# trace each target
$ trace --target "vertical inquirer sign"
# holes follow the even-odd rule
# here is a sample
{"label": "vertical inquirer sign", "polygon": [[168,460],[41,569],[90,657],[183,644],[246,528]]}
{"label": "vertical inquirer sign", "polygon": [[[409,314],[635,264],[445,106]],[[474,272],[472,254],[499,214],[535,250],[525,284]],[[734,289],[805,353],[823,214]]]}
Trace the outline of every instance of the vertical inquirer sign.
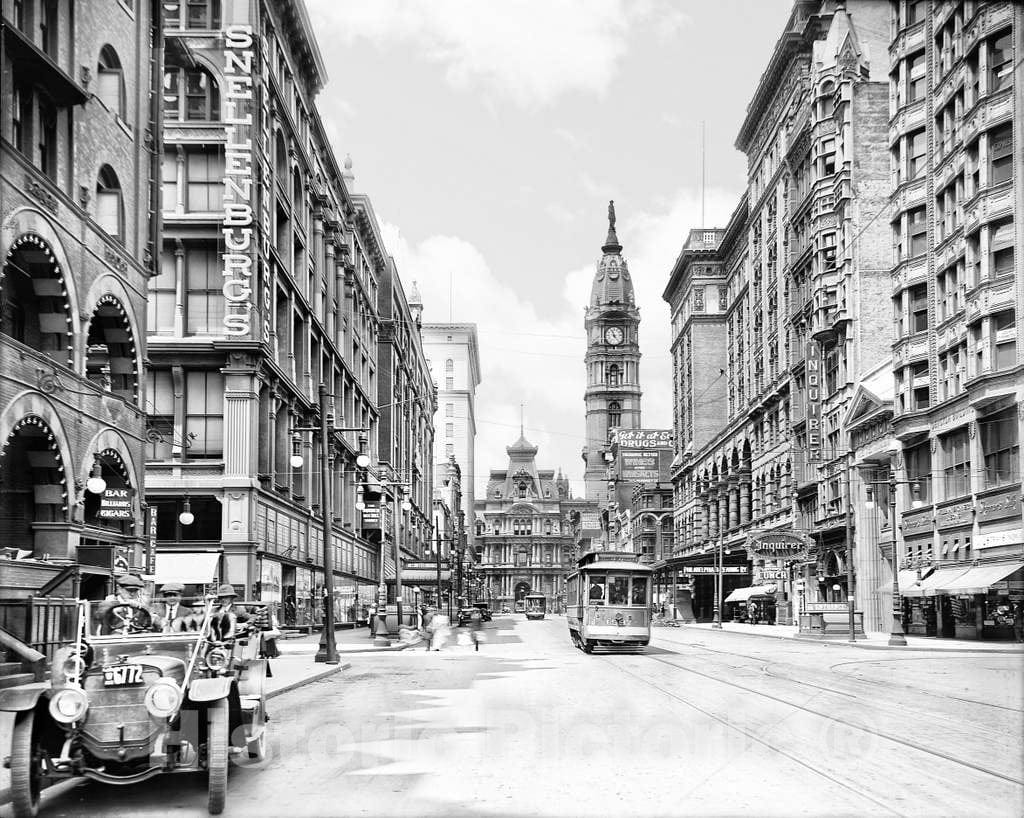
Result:
{"label": "vertical inquirer sign", "polygon": [[806,356],[806,379],[807,388],[806,392],[807,408],[807,462],[821,462],[822,456],[821,413],[821,392],[822,362],[820,345],[813,341],[807,343]]}
{"label": "vertical inquirer sign", "polygon": [[253,308],[252,260],[254,215],[253,208],[254,175],[253,170],[253,41],[252,27],[248,25],[232,25],[225,28],[224,65],[225,72],[224,115],[226,137],[222,235],[224,242],[222,257],[223,294],[225,299],[224,331],[227,336],[248,336],[251,329],[251,312]]}

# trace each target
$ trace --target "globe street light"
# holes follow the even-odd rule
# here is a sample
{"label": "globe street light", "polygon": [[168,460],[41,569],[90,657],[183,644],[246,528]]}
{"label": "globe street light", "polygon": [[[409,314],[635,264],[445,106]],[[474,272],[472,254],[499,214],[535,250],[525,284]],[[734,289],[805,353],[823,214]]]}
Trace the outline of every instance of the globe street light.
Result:
{"label": "globe street light", "polygon": [[102,469],[99,461],[95,462],[90,475],[86,483],[86,488],[90,493],[97,494],[102,494],[106,489],[107,485],[102,476]]}
{"label": "globe street light", "polygon": [[192,524],[195,519],[194,514],[191,512],[189,498],[186,496],[183,502],[182,510],[178,517],[180,524],[187,526]]}

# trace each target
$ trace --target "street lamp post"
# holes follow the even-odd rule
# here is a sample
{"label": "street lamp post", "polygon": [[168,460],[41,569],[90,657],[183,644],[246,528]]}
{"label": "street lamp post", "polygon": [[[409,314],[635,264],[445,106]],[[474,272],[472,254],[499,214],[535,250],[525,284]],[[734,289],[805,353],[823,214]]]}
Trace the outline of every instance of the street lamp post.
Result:
{"label": "street lamp post", "polygon": [[865,506],[869,508],[874,508],[874,501],[870,486],[888,485],[888,496],[890,525],[893,541],[893,558],[892,562],[893,582],[893,597],[892,624],[890,636],[888,642],[889,646],[906,646],[905,630],[903,624],[902,602],[899,587],[899,566],[896,527],[896,485],[910,485],[912,494],[912,507],[916,508],[922,505],[920,498],[920,484],[918,480],[900,481],[896,480],[894,472],[890,472],[888,481],[879,481],[869,482],[869,494]]}
{"label": "street lamp post", "polygon": [[[319,386],[319,425],[312,426],[293,427],[292,432],[312,432],[319,436],[321,463],[321,503],[324,581],[324,616],[323,629],[315,661],[336,665],[339,661],[335,638],[332,517],[331,506],[331,482],[330,459],[332,434],[341,431],[366,431],[365,427],[355,427],[344,429],[328,429],[328,396],[326,384],[321,382]],[[295,468],[302,468],[302,457],[296,452],[292,457],[291,465]],[[356,464],[365,466],[369,462],[365,454],[360,454]]]}
{"label": "street lamp post", "polygon": [[717,551],[714,606],[712,627],[716,629],[722,629],[722,608],[724,607],[723,588],[724,554],[731,552],[731,549],[724,549],[724,539],[719,537]]}

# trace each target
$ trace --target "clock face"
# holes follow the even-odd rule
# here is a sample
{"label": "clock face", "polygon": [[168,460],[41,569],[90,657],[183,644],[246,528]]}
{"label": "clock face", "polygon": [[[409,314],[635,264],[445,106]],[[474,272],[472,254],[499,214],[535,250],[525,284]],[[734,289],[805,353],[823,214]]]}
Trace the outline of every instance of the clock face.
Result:
{"label": "clock face", "polygon": [[612,326],[606,329],[605,336],[605,340],[612,345],[617,345],[623,342],[624,335],[623,330],[619,327]]}

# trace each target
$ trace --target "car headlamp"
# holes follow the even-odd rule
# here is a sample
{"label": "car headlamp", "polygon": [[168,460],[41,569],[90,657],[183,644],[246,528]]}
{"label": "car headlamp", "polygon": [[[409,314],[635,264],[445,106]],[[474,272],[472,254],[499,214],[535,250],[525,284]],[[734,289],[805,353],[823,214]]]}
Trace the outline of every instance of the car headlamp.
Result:
{"label": "car headlamp", "polygon": [[220,671],[226,669],[230,660],[230,655],[228,651],[222,648],[212,648],[207,653],[205,657],[205,662],[208,668],[214,671]]}
{"label": "car headlamp", "polygon": [[147,689],[144,700],[146,708],[150,715],[156,718],[168,718],[174,715],[181,705],[183,698],[182,691],[175,682],[169,679],[158,679]]}
{"label": "car headlamp", "polygon": [[49,701],[49,712],[55,721],[65,724],[70,724],[82,720],[88,708],[88,699],[85,692],[81,689],[76,687],[69,687],[57,691]]}

